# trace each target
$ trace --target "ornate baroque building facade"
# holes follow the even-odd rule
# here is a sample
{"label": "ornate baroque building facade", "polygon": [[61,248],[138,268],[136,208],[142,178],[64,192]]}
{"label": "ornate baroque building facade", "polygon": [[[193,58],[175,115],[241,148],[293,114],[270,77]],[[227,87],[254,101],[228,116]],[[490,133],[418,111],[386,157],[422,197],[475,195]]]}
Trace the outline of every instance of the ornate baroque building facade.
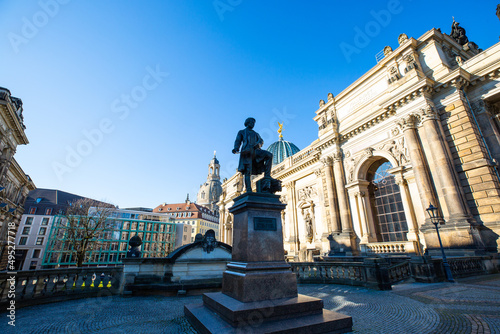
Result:
{"label": "ornate baroque building facade", "polygon": [[[335,97],[329,93],[326,101],[321,100],[314,118],[318,125],[318,138],[309,146],[273,167],[272,176],[282,181],[283,189],[280,195],[287,207],[283,212],[285,250],[291,260],[304,260],[315,254],[418,253],[437,251],[439,244],[434,226],[427,217],[426,210],[430,203],[439,208],[446,222],[440,229],[444,247],[454,254],[474,254],[479,252],[500,250],[500,190],[497,163],[500,159],[500,42],[483,51],[472,43],[462,43],[434,28],[417,39],[401,34],[398,40],[399,46],[394,50],[387,46],[384,50],[385,57],[374,67]],[[242,190],[242,179],[237,173],[224,183],[219,205],[220,213],[220,235],[223,242],[232,244],[232,216],[227,210]]]}
{"label": "ornate baroque building facade", "polygon": [[8,255],[13,250],[8,248],[9,244],[13,245],[17,230],[24,211],[24,203],[29,192],[36,187],[28,175],[27,176],[14,158],[15,153],[18,145],[24,145],[28,144],[28,140],[24,130],[23,113],[22,102],[20,98],[13,97],[8,89],[0,87],[0,270],[7,269]]}
{"label": "ornate baroque building facade", "polygon": [[206,182],[201,185],[197,195],[197,199],[196,203],[205,207],[214,212],[218,211],[217,203],[222,192],[222,184],[220,180],[220,165],[215,153],[214,151],[214,157],[210,162],[208,168],[208,174]]}

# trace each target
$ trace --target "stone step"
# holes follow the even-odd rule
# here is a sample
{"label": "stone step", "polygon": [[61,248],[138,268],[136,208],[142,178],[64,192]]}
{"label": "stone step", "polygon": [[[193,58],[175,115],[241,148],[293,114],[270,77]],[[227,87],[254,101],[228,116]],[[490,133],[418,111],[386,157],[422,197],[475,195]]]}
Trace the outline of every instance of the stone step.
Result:
{"label": "stone step", "polygon": [[261,318],[265,321],[279,320],[299,316],[322,313],[323,309],[323,301],[320,299],[303,295],[291,298],[285,298],[245,303],[237,300],[223,293],[207,293],[203,295],[203,301],[204,305],[221,316],[226,321],[233,326],[238,327],[241,323],[245,324],[251,322],[256,317]]}
{"label": "stone step", "polygon": [[331,333],[346,333],[352,331],[352,318],[335,312],[323,309],[322,313],[302,316],[295,315],[295,317],[286,319],[271,321],[265,321],[262,317],[256,316],[247,323],[241,323],[236,327],[232,326],[219,315],[201,303],[197,304],[193,304],[185,305],[184,312],[191,325],[200,333],[206,334],[211,333],[223,334],[228,333],[251,333],[300,334]]}

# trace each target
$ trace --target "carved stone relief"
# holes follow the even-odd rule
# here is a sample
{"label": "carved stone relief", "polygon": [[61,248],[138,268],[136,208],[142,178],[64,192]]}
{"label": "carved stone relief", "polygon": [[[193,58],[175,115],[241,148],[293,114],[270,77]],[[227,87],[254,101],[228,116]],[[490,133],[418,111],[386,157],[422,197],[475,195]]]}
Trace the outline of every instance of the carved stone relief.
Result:
{"label": "carved stone relief", "polygon": [[430,105],[428,105],[425,107],[420,109],[419,116],[420,116],[422,121],[429,120],[427,119],[432,119],[436,120],[439,119],[438,113],[434,107]]}
{"label": "carved stone relief", "polygon": [[408,150],[406,146],[404,137],[400,137],[400,138],[392,140],[388,142],[384,143],[377,148],[380,150],[385,151],[391,154],[397,162],[399,166],[403,165],[409,162],[409,155]]}
{"label": "carved stone relief", "polygon": [[390,84],[397,81],[401,78],[397,64],[390,67],[389,66],[388,73],[389,78],[388,80],[389,84]]}
{"label": "carved stone relief", "polygon": [[418,66],[415,54],[410,53],[403,56],[403,60],[405,61],[406,65],[405,69],[405,73],[413,69],[418,69]]}
{"label": "carved stone relief", "polygon": [[301,201],[305,201],[310,200],[315,197],[317,196],[317,194],[316,190],[313,186],[309,186],[302,189],[298,190],[298,200]]}

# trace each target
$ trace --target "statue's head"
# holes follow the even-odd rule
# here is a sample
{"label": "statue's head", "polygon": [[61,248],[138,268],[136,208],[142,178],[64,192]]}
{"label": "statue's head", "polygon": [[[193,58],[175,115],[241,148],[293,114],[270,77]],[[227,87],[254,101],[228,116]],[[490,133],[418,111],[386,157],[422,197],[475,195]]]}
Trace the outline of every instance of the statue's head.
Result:
{"label": "statue's head", "polygon": [[245,120],[244,126],[247,127],[253,128],[256,122],[256,120],[254,118],[250,117]]}

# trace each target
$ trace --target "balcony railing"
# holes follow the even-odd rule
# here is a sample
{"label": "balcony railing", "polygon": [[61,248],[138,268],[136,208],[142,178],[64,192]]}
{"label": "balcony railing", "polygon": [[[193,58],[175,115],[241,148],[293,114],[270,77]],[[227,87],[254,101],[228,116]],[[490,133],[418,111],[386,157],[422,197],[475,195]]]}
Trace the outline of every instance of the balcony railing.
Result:
{"label": "balcony railing", "polygon": [[418,253],[417,243],[413,241],[403,241],[399,242],[378,242],[365,244],[364,246],[367,250],[367,253],[378,254],[385,254],[394,253],[398,254],[405,253]]}

